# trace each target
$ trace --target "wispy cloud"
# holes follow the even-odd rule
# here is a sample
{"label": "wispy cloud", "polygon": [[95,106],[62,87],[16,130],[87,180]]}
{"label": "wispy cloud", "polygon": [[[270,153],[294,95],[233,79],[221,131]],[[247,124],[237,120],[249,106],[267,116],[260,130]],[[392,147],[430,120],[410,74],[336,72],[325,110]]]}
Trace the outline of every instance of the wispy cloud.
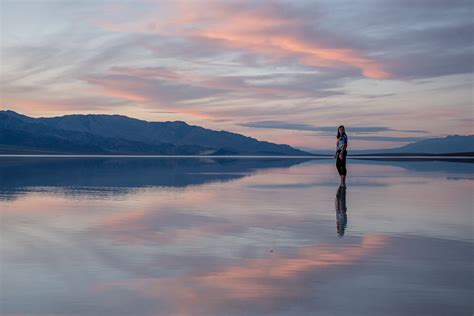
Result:
{"label": "wispy cloud", "polygon": [[387,136],[372,136],[366,135],[368,136],[358,135],[352,135],[351,134],[350,139],[363,140],[381,142],[401,142],[403,143],[420,141],[421,140],[425,139],[427,138],[419,137],[407,137]]}
{"label": "wispy cloud", "polygon": [[[307,66],[339,68],[351,67],[359,69],[364,76],[371,78],[390,78],[390,73],[385,70],[382,63],[365,55],[360,51],[354,48],[331,45],[323,39],[331,35],[314,32],[312,23],[314,16],[288,5],[281,4],[277,2],[267,3],[253,3],[211,1],[205,7],[199,2],[178,2],[169,5],[169,11],[170,17],[165,18],[157,13],[146,14],[141,20],[135,23],[115,23],[108,21],[102,21],[97,24],[111,31],[121,32],[154,33],[171,37],[178,37],[199,45],[200,41],[217,46],[222,50],[232,51],[239,50],[261,55],[271,62],[286,62],[293,60]],[[210,11],[208,5],[213,5]]]}
{"label": "wispy cloud", "polygon": [[[278,129],[284,129],[302,131],[314,131],[333,134],[337,131],[337,127],[333,126],[315,126],[307,124],[301,123],[292,123],[280,121],[256,121],[254,122],[249,122],[237,124],[237,125],[247,127],[257,128]],[[385,127],[375,126],[357,127],[345,126],[348,131],[356,133],[363,133],[386,132],[393,131],[409,133],[427,133],[426,131],[418,130],[404,130],[396,129]]]}

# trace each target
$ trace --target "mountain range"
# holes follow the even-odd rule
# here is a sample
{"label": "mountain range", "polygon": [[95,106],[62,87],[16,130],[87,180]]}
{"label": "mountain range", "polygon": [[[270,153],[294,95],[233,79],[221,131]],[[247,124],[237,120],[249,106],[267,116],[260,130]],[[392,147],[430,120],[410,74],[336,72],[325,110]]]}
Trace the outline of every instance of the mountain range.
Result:
{"label": "mountain range", "polygon": [[135,119],[120,115],[70,115],[48,118],[33,118],[11,111],[0,111],[0,153],[9,154],[144,154],[169,155],[312,155],[304,151],[282,144],[276,144],[226,131],[217,131],[191,125],[181,121],[167,122],[151,122]]}
{"label": "mountain range", "polygon": [[[96,154],[155,155],[257,155],[310,156],[333,153],[329,151],[321,151],[317,154],[298,149],[284,144],[275,144],[239,134],[226,131],[218,131],[188,124],[182,121],[150,122],[136,119],[121,115],[68,115],[59,117],[43,118],[33,118],[11,111],[0,111],[0,154]],[[397,148],[374,150],[350,150],[349,155],[440,154],[448,154],[459,153],[474,155],[474,135],[453,135],[442,138],[430,138]]]}
{"label": "mountain range", "polygon": [[457,154],[474,155],[474,135],[451,135],[441,138],[429,138],[413,143],[408,144],[401,147],[389,149],[357,151],[352,154],[369,154],[373,155],[380,154],[436,154]]}

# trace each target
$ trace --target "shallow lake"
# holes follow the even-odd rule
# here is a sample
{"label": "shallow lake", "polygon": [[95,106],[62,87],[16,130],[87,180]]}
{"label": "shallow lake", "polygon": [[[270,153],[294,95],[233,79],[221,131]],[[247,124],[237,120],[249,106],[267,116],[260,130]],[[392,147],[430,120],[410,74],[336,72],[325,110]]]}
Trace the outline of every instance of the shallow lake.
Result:
{"label": "shallow lake", "polygon": [[470,162],[348,159],[348,189],[338,190],[338,176],[332,159],[290,159],[268,158],[253,159],[179,158],[22,158],[2,157],[0,161],[1,266],[0,275],[1,315],[399,315],[473,315],[473,204],[474,164]]}

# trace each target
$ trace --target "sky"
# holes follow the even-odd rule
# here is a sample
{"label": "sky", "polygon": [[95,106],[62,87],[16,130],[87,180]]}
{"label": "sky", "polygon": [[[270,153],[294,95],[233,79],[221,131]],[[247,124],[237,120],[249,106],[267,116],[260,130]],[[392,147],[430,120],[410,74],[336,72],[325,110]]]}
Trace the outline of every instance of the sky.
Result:
{"label": "sky", "polygon": [[119,114],[150,121],[181,121],[211,129],[231,131],[260,139],[307,149],[334,149],[337,126],[344,124],[349,135],[349,149],[367,149],[396,147],[425,138],[459,134],[473,134],[474,1],[421,0],[309,1],[199,1],[115,0],[111,1],[23,0],[0,0],[0,60],[0,107],[36,117],[94,113]]}

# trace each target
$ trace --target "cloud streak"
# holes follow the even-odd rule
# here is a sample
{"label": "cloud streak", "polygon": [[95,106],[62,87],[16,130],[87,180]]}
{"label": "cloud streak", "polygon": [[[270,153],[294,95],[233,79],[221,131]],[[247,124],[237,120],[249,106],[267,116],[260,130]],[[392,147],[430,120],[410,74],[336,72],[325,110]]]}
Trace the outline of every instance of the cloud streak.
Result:
{"label": "cloud streak", "polygon": [[240,50],[246,52],[263,55],[271,62],[278,62],[292,60],[306,66],[328,68],[339,68],[350,67],[359,69],[363,76],[378,79],[389,78],[390,74],[379,61],[369,58],[356,49],[348,47],[335,47],[318,40],[322,35],[314,32],[311,23],[311,19],[302,11],[276,2],[263,4],[211,1],[208,5],[212,5],[212,10],[198,2],[177,2],[169,6],[171,17],[167,18],[150,14],[137,23],[127,24],[114,24],[106,21],[98,24],[111,31],[122,32],[155,33],[166,36],[183,38],[191,42],[205,41],[216,45],[227,50]]}
{"label": "cloud streak", "polygon": [[[335,129],[337,133],[337,128],[333,126],[320,126],[320,127],[302,123],[292,123],[280,121],[256,121],[252,122],[248,122],[239,124],[236,125],[247,127],[257,128],[278,129],[282,129],[302,131],[315,131],[334,134]],[[352,127],[346,126],[346,130],[356,133],[363,133],[386,132],[393,131],[409,133],[427,133],[426,131],[418,130],[402,130],[385,127],[376,126],[356,127]]]}

